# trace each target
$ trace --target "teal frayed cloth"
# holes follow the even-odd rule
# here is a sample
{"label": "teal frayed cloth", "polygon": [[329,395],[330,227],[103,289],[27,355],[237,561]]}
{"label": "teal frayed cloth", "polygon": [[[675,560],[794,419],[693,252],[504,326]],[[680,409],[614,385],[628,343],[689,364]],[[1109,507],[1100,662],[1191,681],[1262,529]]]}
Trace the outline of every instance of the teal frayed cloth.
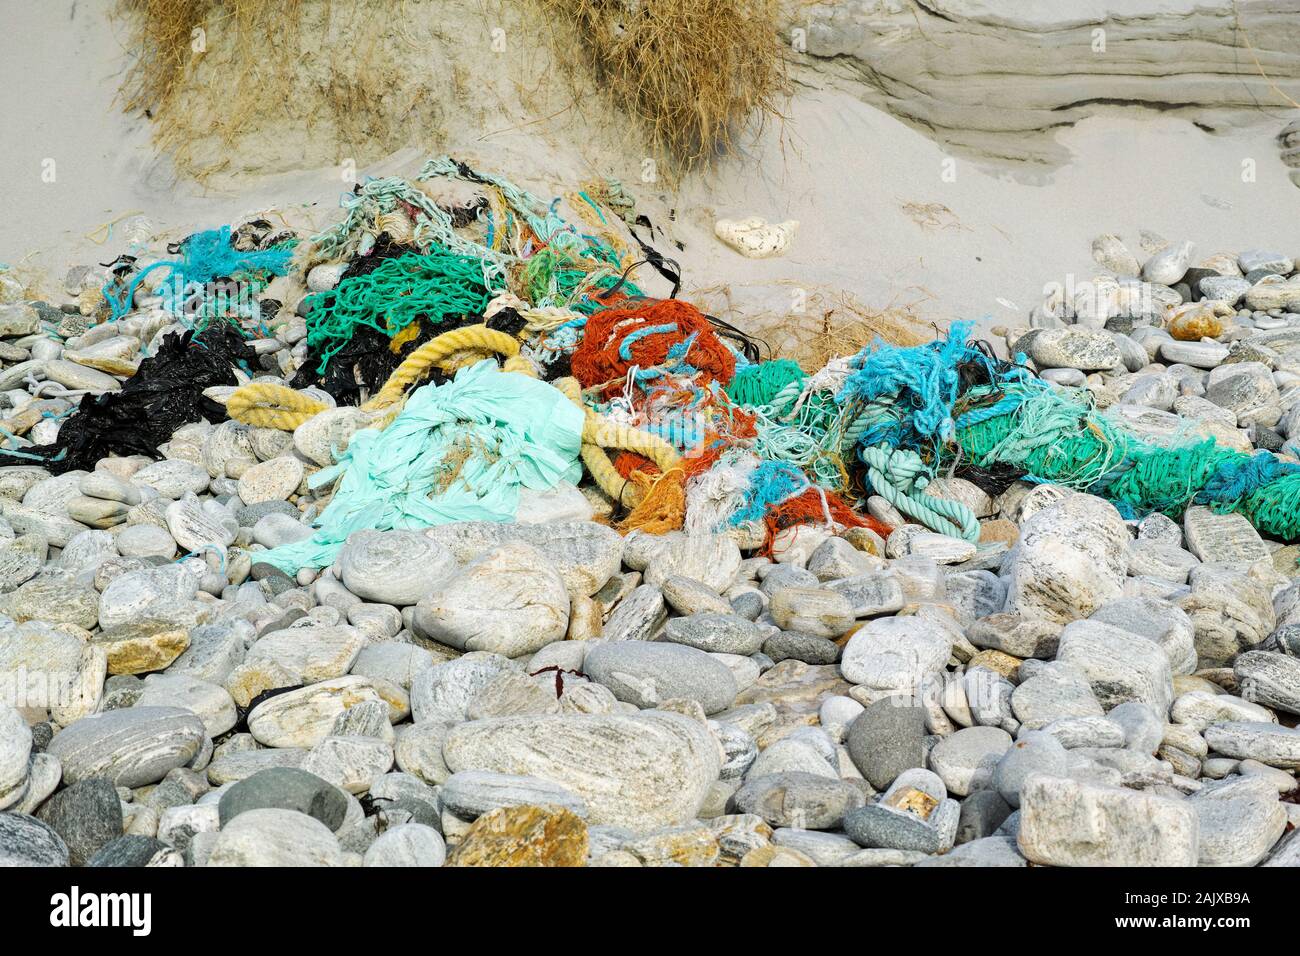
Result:
{"label": "teal frayed cloth", "polygon": [[333,498],[316,523],[314,536],[258,554],[255,558],[292,575],[303,568],[330,565],[349,535],[360,530],[413,529],[460,521],[512,521],[516,516],[521,488],[545,491],[564,479],[575,483],[581,478],[580,449],[585,412],[551,385],[520,374],[501,372],[492,359],[461,369],[450,383],[417,389],[388,428],[358,430],[338,463],[311,476],[309,487],[318,488],[342,476]]}

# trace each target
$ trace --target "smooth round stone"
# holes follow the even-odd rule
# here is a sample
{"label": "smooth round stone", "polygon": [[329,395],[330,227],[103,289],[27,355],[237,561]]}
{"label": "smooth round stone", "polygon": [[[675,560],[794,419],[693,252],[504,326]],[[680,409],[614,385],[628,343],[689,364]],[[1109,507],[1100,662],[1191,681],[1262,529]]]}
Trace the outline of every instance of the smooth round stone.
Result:
{"label": "smooth round stone", "polygon": [[686,615],[708,614],[721,615],[728,615],[732,613],[732,608],[729,602],[711,589],[695,580],[678,575],[674,575],[665,579],[660,587],[665,599],[679,614]]}
{"label": "smooth round stone", "polygon": [[206,770],[209,782],[218,787],[240,781],[260,771],[273,767],[298,767],[308,752],[300,748],[267,748],[218,753]]}
{"label": "smooth round stone", "polygon": [[847,597],[834,591],[808,588],[785,588],[775,593],[770,600],[768,611],[773,621],[784,630],[794,630],[828,638],[838,637],[851,627],[855,620],[854,608]]}
{"label": "smooth round stone", "polygon": [[208,736],[217,738],[234,727],[238,718],[235,702],[223,686],[185,674],[149,674],[144,681],[144,688],[134,706],[141,707],[176,707],[190,711],[202,720]]}
{"label": "smooth round stone", "polygon": [[231,420],[220,423],[209,432],[203,444],[202,453],[202,463],[211,477],[215,479],[225,475],[227,463],[235,459],[257,460],[248,437],[250,429],[246,424]]}
{"label": "smooth round stone", "polygon": [[121,383],[111,375],[70,361],[57,359],[45,363],[45,377],[70,389],[83,389],[97,393],[121,390]]}
{"label": "smooth round stone", "polygon": [[241,814],[249,811],[271,808],[296,811],[317,819],[331,831],[336,831],[343,824],[348,808],[348,797],[341,788],[308,771],[294,767],[267,767],[232,784],[222,793],[218,806],[221,823],[223,827]]}
{"label": "smooth round stone", "polygon": [[1190,802],[1129,789],[1085,783],[1056,774],[1041,773],[1026,780],[1021,798],[1017,840],[1019,849],[1030,862],[1054,866],[1195,866],[1198,854],[1198,829],[1195,811]]}
{"label": "smooth round stone", "polygon": [[328,409],[314,416],[296,428],[293,434],[293,444],[295,449],[309,460],[325,468],[335,463],[334,453],[344,453],[352,436],[358,431],[368,427],[373,423],[375,416],[356,407],[342,407]]}
{"label": "smooth round stone", "polygon": [[462,819],[471,821],[486,813],[502,807],[524,805],[552,805],[564,807],[584,819],[589,814],[584,800],[560,785],[539,777],[478,771],[466,771],[449,776],[440,789],[439,795],[442,805]]}
{"label": "smooth round stone", "polygon": [[37,621],[49,624],[73,624],[80,628],[93,629],[99,621],[96,607],[100,602],[93,589],[84,586],[69,572],[48,570],[43,574],[27,582],[0,600],[0,611],[19,622]]}
{"label": "smooth round stone", "polygon": [[991,786],[993,769],[1002,756],[1012,745],[1011,735],[998,727],[978,726],[961,729],[939,741],[929,752],[929,765],[941,778],[949,792],[959,796],[965,796],[976,790]]}
{"label": "smooth round stone", "polygon": [[79,480],[79,488],[82,495],[105,500],[118,502],[131,506],[141,503],[142,498],[139,488],[132,482],[112,473],[98,469],[85,475]]}
{"label": "smooth round stone", "polygon": [[802,830],[791,828],[779,828],[772,833],[772,843],[777,846],[793,849],[803,853],[813,860],[818,866],[833,866],[841,863],[858,852],[861,848],[850,839],[839,835],[812,830]]}
{"label": "smooth round stone", "polygon": [[865,709],[861,703],[847,696],[834,695],[823,699],[819,709],[819,723],[835,741],[843,740],[847,733],[847,729]]}
{"label": "smooth round stone", "polygon": [[562,639],[568,628],[570,601],[564,581],[538,550],[521,542],[510,542],[475,559],[423,597],[416,606],[414,621],[417,630],[437,641],[468,651],[487,651],[515,657],[533,653],[550,642]]}
{"label": "smooth round stone", "polygon": [[870,617],[894,613],[902,608],[906,600],[902,581],[891,570],[858,575],[830,582],[828,588],[846,597],[852,606],[855,617]]}
{"label": "smooth round stone", "polygon": [[1127,702],[1112,708],[1107,714],[1107,719],[1119,724],[1124,730],[1126,748],[1145,754],[1154,754],[1164,738],[1165,723],[1163,717],[1147,705],[1139,702]]}
{"label": "smooth round stone", "polygon": [[64,569],[77,572],[93,569],[109,558],[118,556],[114,536],[107,531],[98,530],[82,532],[72,538],[59,556],[59,564]]}
{"label": "smooth round stone", "polygon": [[[367,791],[372,780],[390,770],[394,761],[394,751],[390,744],[371,735],[344,736],[333,735],[325,738],[315,745],[302,762],[301,769],[315,774],[352,794],[359,794]],[[340,720],[346,720],[356,714],[359,708],[353,708]],[[387,709],[383,702],[375,702],[380,707]]]}
{"label": "smooth round stone", "polygon": [[85,865],[90,867],[107,868],[184,867],[184,858],[180,852],[155,837],[136,834],[127,834],[105,845]]}
{"label": "smooth round stone", "polygon": [[1091,245],[1093,259],[1104,268],[1120,276],[1137,277],[1140,270],[1138,262],[1119,237],[1108,234],[1095,237]]}
{"label": "smooth round stone", "polygon": [[795,827],[814,830],[834,830],[842,825],[848,813],[862,806],[865,798],[861,789],[848,782],[810,773],[792,772],[755,777],[751,775],[732,798],[737,812],[757,815],[774,827]]}
{"label": "smooth round stone", "polygon": [[267,461],[277,457],[289,454],[293,447],[292,434],[272,428],[252,427],[248,433],[249,441],[258,460]]}
{"label": "smooth round stone", "polygon": [[[1104,716],[1070,716],[1053,720],[1038,729],[1058,740],[1067,749],[1086,748],[1113,748],[1125,746],[1126,738],[1124,727]],[[1021,735],[1033,732],[1033,728],[1022,724]]]}
{"label": "smooth round stone", "polygon": [[659,586],[669,577],[681,576],[693,579],[714,590],[720,592],[729,587],[734,579],[741,561],[740,551],[735,541],[723,535],[685,536],[670,540],[658,551],[645,569],[645,582]]}
{"label": "smooth round stone", "polygon": [[1300,659],[1282,654],[1265,651],[1249,651],[1238,656],[1233,663],[1234,673],[1240,683],[1243,695],[1253,702],[1294,715],[1300,715]]}
{"label": "smooth round stone", "polygon": [[968,561],[976,556],[976,544],[952,536],[930,532],[923,532],[914,535],[908,540],[905,554],[915,556],[927,557],[942,565],[957,564]]}
{"label": "smooth round stone", "polygon": [[331,733],[339,716],[352,707],[366,701],[381,700],[379,692],[369,680],[353,675],[349,675],[324,681],[264,699],[249,711],[247,722],[250,733],[263,745],[269,747],[313,747]]}
{"label": "smooth round stone", "polygon": [[673,643],[684,645],[708,652],[743,655],[747,656],[758,651],[770,634],[770,628],[759,625],[738,616],[725,613],[703,613],[670,619],[664,627],[664,639]]}
{"label": "smooth round stone", "polygon": [[941,672],[952,653],[953,637],[950,632],[920,616],[877,618],[858,629],[843,648],[839,669],[845,679],[880,694],[895,693],[912,693],[924,684],[928,676]]}
{"label": "smooth round stone", "polygon": [[288,514],[274,512],[265,515],[253,526],[252,535],[255,542],[269,549],[311,538],[314,532],[311,528]]}
{"label": "smooth round stone", "polygon": [[420,531],[363,531],[352,534],[340,552],[337,561],[341,579],[350,592],[366,600],[401,607],[415,604],[433,589],[446,582],[457,571],[457,562],[450,552]]}
{"label": "smooth round stone", "polygon": [[687,698],[698,701],[708,715],[731,707],[737,695],[736,681],[730,670],[707,653],[685,645],[638,641],[625,641],[616,643],[603,643],[589,649],[583,666],[589,677],[610,689],[617,698],[643,708],[652,708],[671,698]]}
{"label": "smooth round stone", "polygon": [[795,631],[779,631],[766,639],[762,646],[762,651],[775,663],[790,659],[821,665],[832,664],[839,660],[840,648],[834,641],[818,636]]}
{"label": "smooth round stone", "polygon": [[446,845],[440,833],[435,828],[417,823],[406,823],[389,829],[382,833],[366,851],[363,860],[363,867],[440,867],[445,863],[447,854]]}
{"label": "smooth round stone", "polygon": [[1234,721],[1223,723],[1217,723],[1205,728],[1203,734],[1210,749],[1221,755],[1241,760],[1251,759],[1272,767],[1294,770],[1300,768],[1300,728],[1290,728],[1271,723]]}
{"label": "smooth round stone", "polygon": [[1189,573],[1201,562],[1194,555],[1178,546],[1160,542],[1139,540],[1135,542],[1130,552],[1129,573],[1133,575],[1149,575],[1178,584],[1186,583]]}
{"label": "smooth round stone", "polygon": [[282,456],[253,466],[244,471],[238,480],[239,497],[248,506],[268,501],[287,499],[297,491],[302,482],[304,470],[302,462],[293,456]]}
{"label": "smooth round stone", "polygon": [[32,816],[16,813],[0,813],[0,867],[61,867],[69,865],[69,850],[63,840],[52,827]]}
{"label": "smooth round stone", "polygon": [[1072,622],[1063,629],[1056,660],[1074,665],[1084,673],[1103,707],[1110,708],[1131,699],[1149,704],[1158,714],[1167,712],[1172,700],[1172,674],[1168,657],[1160,646],[1149,640],[1134,641],[1131,632],[1089,620]]}
{"label": "smooth round stone", "polygon": [[1190,265],[1193,246],[1191,242],[1186,241],[1168,245],[1154,255],[1143,264],[1141,277],[1144,281],[1168,286],[1172,286],[1181,281],[1185,275]]}
{"label": "smooth round stone", "polygon": [[297,521],[299,514],[298,509],[292,504],[286,501],[265,501],[254,505],[245,505],[236,508],[235,514],[238,525],[241,529],[246,528],[254,528],[260,519],[269,514],[280,514],[288,516]]}
{"label": "smooth round stone", "polygon": [[1199,826],[1199,864],[1203,866],[1254,866],[1261,862],[1286,829],[1287,815],[1277,796],[1277,789],[1268,780],[1246,777],[1229,783],[1205,788],[1187,800],[1196,812]]}
{"label": "smooth round stone", "polygon": [[1041,371],[1040,377],[1051,383],[1069,387],[1083,387],[1086,383],[1086,374],[1080,370],[1072,368],[1046,368]]}
{"label": "smooth round stone", "polygon": [[852,543],[843,538],[833,536],[828,538],[809,554],[806,570],[815,576],[818,581],[823,582],[849,577],[871,571],[880,565],[878,560],[854,547]]}
{"label": "smooth round stone", "polygon": [[864,778],[877,790],[884,790],[902,773],[909,769],[923,766],[925,761],[925,734],[926,712],[924,707],[909,704],[905,697],[888,697],[870,704],[849,726],[845,741],[850,758]]}
{"label": "smooth round stone", "polygon": [[737,615],[751,621],[755,620],[761,615],[765,608],[765,603],[761,594],[754,590],[749,590],[733,595],[730,600],[731,611]]}
{"label": "smooth round stone", "polygon": [[1272,274],[1286,275],[1293,271],[1295,267],[1293,259],[1278,252],[1260,249],[1251,249],[1238,253],[1238,265],[1243,273],[1261,271]]}
{"label": "smooth round stone", "polygon": [[198,554],[206,549],[216,549],[222,552],[235,540],[237,529],[235,518],[223,509],[211,503],[200,502],[195,496],[187,494],[184,498],[171,504],[166,510],[166,519],[168,530],[177,543],[189,552]]}
{"label": "smooth round stone", "polygon": [[61,475],[43,480],[32,486],[23,497],[22,502],[26,507],[53,514],[65,511],[68,503],[71,499],[80,496],[79,482],[87,473],[83,471],[75,470]]}
{"label": "smooth round stone", "polygon": [[1001,757],[994,768],[992,786],[1011,807],[1018,808],[1021,804],[1021,791],[1030,776],[1036,774],[1063,776],[1069,763],[1066,749],[1052,736],[1040,732],[1026,735],[1014,743]]}
{"label": "smooth round stone", "polygon": [[155,525],[141,524],[127,527],[118,532],[115,538],[117,551],[124,557],[161,557],[169,560],[175,557],[177,552],[177,543],[168,531]]}
{"label": "smooth round stone", "polygon": [[124,828],[122,806],[113,783],[103,778],[92,778],[79,781],[56,794],[41,807],[37,816],[57,832],[68,848],[70,864],[76,866],[84,865],[103,847],[122,836]]}
{"label": "smooth round stone", "polygon": [[450,731],[440,751],[452,773],[477,770],[501,773],[525,773],[552,781],[582,798],[588,806],[590,824],[617,824],[638,831],[686,823],[696,817],[712,783],[718,778],[721,762],[717,741],[702,722],[680,714],[654,710],[636,714],[508,717],[460,724]]}
{"label": "smooth round stone", "polygon": [[410,690],[412,713],[416,722],[448,721],[459,722],[467,719],[468,708],[473,699],[504,670],[519,671],[519,666],[504,656],[486,652],[472,652],[456,659],[425,668],[416,673],[412,680]]}
{"label": "smooth round stone", "polygon": [[1029,355],[1039,368],[1071,368],[1089,371],[1110,369],[1120,365],[1122,361],[1120,350],[1108,332],[1078,327],[1069,327],[1058,329],[1045,329],[1036,334],[1029,346]]}
{"label": "smooth round stone", "polygon": [[292,673],[301,675],[301,683],[313,683],[347,675],[365,644],[365,639],[357,629],[349,625],[329,626],[309,626],[305,622],[266,634],[249,648],[246,661],[268,660],[279,664]]}
{"label": "smooth round stone", "polygon": [[[852,811],[845,816],[843,825],[846,835],[863,847],[905,851],[912,851],[930,854],[943,852],[951,848],[960,816],[960,805],[955,800],[939,800],[925,819],[909,809],[896,809],[888,805],[889,794],[880,803],[867,805]],[[914,795],[919,791],[911,791],[909,795]]]}
{"label": "smooth round stone", "polygon": [[466,564],[507,543],[521,542],[539,551],[545,559],[545,563],[559,574],[567,590],[587,596],[595,595],[618,572],[625,548],[624,539],[611,528],[588,521],[564,521],[544,524],[506,524],[494,522],[464,522],[442,525],[426,530],[430,539],[447,547],[459,563]]}
{"label": "smooth round stone", "polygon": [[1021,673],[1021,683],[1012,691],[1011,704],[1014,715],[1026,728],[1035,729],[1064,718],[1083,717],[1101,717],[1104,711],[1085,675],[1077,668],[1054,664],[1036,669],[1029,675]]}
{"label": "smooth round stone", "polygon": [[1185,725],[1202,732],[1211,725],[1230,722],[1255,722],[1276,723],[1276,718],[1267,708],[1235,696],[1198,688],[1179,695],[1170,707],[1170,718],[1176,723]]}
{"label": "smooth round stone", "polygon": [[208,490],[210,478],[206,470],[193,462],[177,459],[156,462],[145,466],[133,475],[133,482],[137,485],[141,485],[153,488],[161,497],[173,500],[179,499],[188,493],[199,495]]}
{"label": "smooth round stone", "polygon": [[72,519],[65,514],[66,503],[62,504],[58,513],[47,512],[26,506],[10,499],[0,499],[0,507],[7,522],[13,531],[21,535],[39,536],[46,540],[50,546],[63,547],[77,533],[88,530],[88,526]]}
{"label": "smooth round stone", "polygon": [[820,583],[813,573],[804,568],[789,564],[776,564],[760,569],[760,589],[763,594],[770,596],[785,588],[797,588],[818,589]]}
{"label": "smooth round stone", "polygon": [[1117,627],[1152,641],[1160,647],[1168,659],[1172,674],[1191,674],[1197,667],[1197,656],[1195,642],[1195,629],[1191,620],[1184,611],[1172,602],[1156,598],[1134,597],[1107,602],[1092,613],[1089,620]]}
{"label": "smooth round stone", "polygon": [[0,810],[7,809],[23,799],[26,787],[33,740],[31,731],[26,721],[18,711],[6,703],[0,703]]}
{"label": "smooth round stone", "polygon": [[1161,342],[1158,355],[1166,363],[1180,363],[1203,369],[1215,369],[1229,356],[1229,348],[1218,343],[1184,342],[1171,339]]}
{"label": "smooth round stone", "polygon": [[1250,289],[1252,283],[1244,278],[1233,276],[1212,275],[1199,278],[1198,289],[1204,299],[1219,300],[1230,306],[1235,306]]}
{"label": "smooth round stone", "polygon": [[342,866],[344,861],[336,837],[324,824],[308,815],[288,809],[265,808],[250,810],[240,814],[223,827],[212,846],[207,866]]}
{"label": "smooth round stone", "polygon": [[8,545],[0,544],[0,593],[6,593],[14,590],[38,574],[43,567],[47,551],[47,544],[43,537],[27,535],[15,539]]}
{"label": "smooth round stone", "polygon": [[106,777],[118,786],[136,787],[158,782],[171,770],[187,764],[198,755],[206,735],[203,725],[194,714],[172,707],[132,707],[82,718],[56,734],[46,750],[62,762],[65,782],[71,783],[94,777]]}
{"label": "smooth round stone", "polygon": [[[432,652],[415,645],[396,642],[369,643],[363,648],[353,663],[350,674],[384,680],[409,691],[417,674],[433,666],[435,662]],[[538,668],[530,667],[532,671]]]}
{"label": "smooth round stone", "polygon": [[155,604],[181,604],[192,601],[198,593],[200,578],[199,563],[183,562],[122,574],[105,587],[99,597],[97,614],[100,627],[106,629],[133,622],[143,615],[149,606]]}

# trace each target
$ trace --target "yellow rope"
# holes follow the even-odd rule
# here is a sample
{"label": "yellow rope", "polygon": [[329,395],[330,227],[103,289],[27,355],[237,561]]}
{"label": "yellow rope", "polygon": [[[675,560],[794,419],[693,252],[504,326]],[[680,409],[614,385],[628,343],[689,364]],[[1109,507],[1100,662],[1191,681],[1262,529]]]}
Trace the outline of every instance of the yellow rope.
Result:
{"label": "yellow rope", "polygon": [[[452,330],[436,337],[413,351],[391,375],[382,388],[363,407],[369,410],[386,408],[401,399],[410,385],[424,376],[431,367],[444,364],[458,352],[469,351],[476,353],[496,353],[510,358],[518,355],[520,347],[519,341],[506,333],[491,329],[484,325],[475,325]],[[464,364],[462,357],[457,357],[457,365]]]}
{"label": "yellow rope", "polygon": [[[409,386],[425,376],[431,367],[440,366],[449,370],[493,353],[507,356],[506,370],[538,376],[532,364],[519,355],[519,342],[508,334],[477,325],[448,331],[413,351],[394,371],[381,389],[360,407],[365,411],[397,410]],[[291,431],[329,407],[291,388],[269,383],[251,383],[236,390],[227,400],[226,411],[231,418],[255,426]]]}
{"label": "yellow rope", "polygon": [[293,389],[281,385],[269,383],[250,383],[239,388],[228,397],[226,411],[230,418],[257,427],[272,428],[289,431],[323,411],[327,410],[328,406]]}

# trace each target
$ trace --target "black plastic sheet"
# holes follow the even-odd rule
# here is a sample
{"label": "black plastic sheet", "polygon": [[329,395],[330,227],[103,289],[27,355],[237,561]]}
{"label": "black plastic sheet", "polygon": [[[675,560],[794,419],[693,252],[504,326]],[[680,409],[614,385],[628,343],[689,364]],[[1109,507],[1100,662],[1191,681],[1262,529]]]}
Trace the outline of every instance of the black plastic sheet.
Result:
{"label": "black plastic sheet", "polygon": [[240,333],[225,323],[215,323],[202,332],[173,333],[165,336],[155,355],[144,359],[120,391],[83,397],[76,411],[61,426],[56,442],[23,450],[42,457],[44,466],[57,475],[71,470],[92,470],[99,459],[112,455],[125,456],[137,454],[159,459],[158,446],[170,440],[176,428],[204,419],[214,423],[226,420],[224,405],[202,396],[209,387],[238,384],[232,368],[241,363],[247,369],[257,358]]}

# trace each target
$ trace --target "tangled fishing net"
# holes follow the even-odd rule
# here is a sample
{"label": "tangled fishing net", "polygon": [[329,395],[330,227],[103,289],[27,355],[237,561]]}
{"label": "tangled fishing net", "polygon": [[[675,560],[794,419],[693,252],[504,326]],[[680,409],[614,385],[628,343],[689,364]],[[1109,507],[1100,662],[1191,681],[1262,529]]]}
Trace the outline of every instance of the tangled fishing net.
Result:
{"label": "tangled fishing net", "polygon": [[[676,297],[677,273],[627,226],[628,205],[613,205],[612,189],[571,192],[568,208],[445,156],[425,164],[418,180],[371,179],[343,197],[341,221],[303,242],[259,222],[196,233],[173,248],[175,257],[144,265],[122,259],[105,290],[109,321],[124,321],[150,276],[189,289],[184,295],[159,295],[157,307],[173,328],[118,393],[84,398],[50,445],[5,447],[8,454],[60,471],[88,467],[109,454],[153,454],[181,424],[228,415],[253,427],[295,431],[334,409],[323,399],[354,407],[357,425],[330,447],[330,462],[308,480],[325,504],[310,539],[267,552],[265,561],[287,572],[329,564],[348,534],[361,529],[411,528],[459,520],[514,520],[521,492],[584,484],[620,531],[744,534],[750,546],[772,552],[785,530],[802,524],[890,532],[862,507],[875,494],[913,521],[945,534],[978,542],[982,526],[969,507],[951,496],[929,493],[936,477],[964,476],[995,495],[1016,481],[1051,482],[1106,497],[1130,518],[1157,511],[1177,518],[1190,504],[1241,513],[1262,531],[1283,540],[1300,540],[1300,465],[1262,451],[1249,456],[1202,439],[1157,448],[1098,411],[1087,390],[1058,387],[1035,376],[1023,360],[1000,360],[961,323],[931,343],[874,341],[812,369],[783,356],[761,360],[758,345],[733,326]],[[243,310],[210,308],[214,288],[260,292],[272,278],[284,275],[315,290],[289,311],[265,297]],[[300,323],[299,341],[281,379],[252,378],[268,368],[244,338],[267,333],[267,324]],[[444,177],[472,185],[475,199],[443,206],[425,186]],[[674,281],[670,298],[650,297],[632,280],[646,262]]]}

